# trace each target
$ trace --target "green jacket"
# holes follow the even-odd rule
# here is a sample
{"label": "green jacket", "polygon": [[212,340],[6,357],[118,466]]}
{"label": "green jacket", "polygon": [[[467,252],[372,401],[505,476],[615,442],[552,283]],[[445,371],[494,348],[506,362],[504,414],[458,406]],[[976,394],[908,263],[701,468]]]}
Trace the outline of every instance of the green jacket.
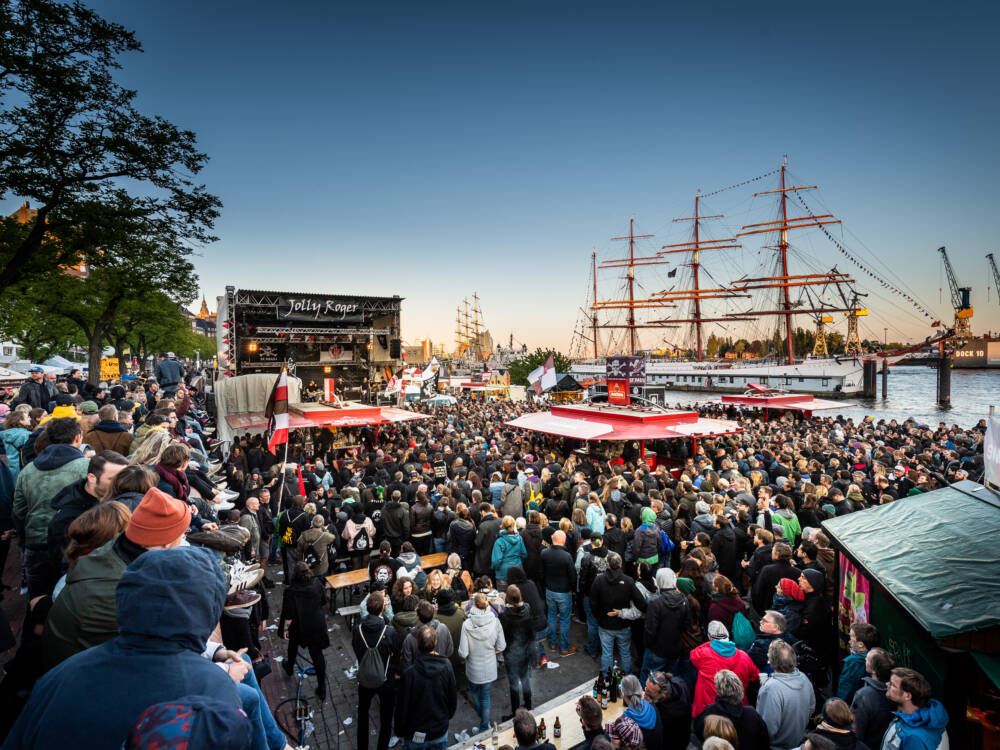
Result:
{"label": "green jacket", "polygon": [[46,546],[48,539],[48,526],[55,513],[51,502],[64,488],[77,481],[86,478],[89,462],[76,447],[65,444],[55,444],[47,447],[27,466],[22,469],[18,475],[13,502],[13,514],[25,524],[25,544]]}
{"label": "green jacket", "polygon": [[45,668],[50,669],[76,653],[98,645],[118,636],[116,600],[116,587],[127,567],[125,560],[114,550],[115,538],[93,552],[78,559],[67,575],[66,584],[52,605],[43,634],[42,652],[45,656]]}

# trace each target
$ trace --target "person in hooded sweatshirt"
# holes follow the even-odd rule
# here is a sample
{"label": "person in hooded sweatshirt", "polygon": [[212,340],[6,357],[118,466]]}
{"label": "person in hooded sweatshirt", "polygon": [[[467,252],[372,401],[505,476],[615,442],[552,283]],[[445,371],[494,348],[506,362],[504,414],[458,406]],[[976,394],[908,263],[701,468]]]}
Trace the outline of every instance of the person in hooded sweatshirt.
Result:
{"label": "person in hooded sweatshirt", "polygon": [[401,649],[401,661],[403,668],[409,667],[418,656],[418,647],[415,632],[421,625],[428,625],[434,628],[437,634],[437,652],[448,659],[454,655],[454,643],[449,628],[435,617],[436,613],[435,606],[425,599],[420,599],[416,606],[417,625],[403,638]]}
{"label": "person in hooded sweatshirt", "polygon": [[778,639],[771,642],[768,651],[768,660],[773,672],[764,682],[758,694],[757,711],[768,726],[772,750],[790,750],[800,745],[815,707],[815,696],[812,684],[806,676],[797,669],[797,659],[793,647],[782,640]]}
{"label": "person in hooded sweatshirt", "polygon": [[510,719],[522,704],[527,710],[532,710],[531,672],[535,663],[535,628],[530,605],[523,601],[522,594],[518,586],[510,584],[506,592],[506,608],[499,618],[505,642],[504,662],[509,684],[511,711],[502,721]]}
{"label": "person in hooded sweatshirt", "polygon": [[326,594],[321,578],[314,577],[306,564],[300,561],[295,564],[293,579],[284,589],[279,624],[278,636],[288,641],[287,658],[281,663],[285,673],[290,676],[293,672],[299,647],[304,647],[308,650],[312,664],[316,671],[317,684],[316,693],[321,702],[326,698],[326,664],[323,650],[330,645],[324,610]]}
{"label": "person in hooded sweatshirt", "polygon": [[97,750],[119,750],[142,713],[153,704],[193,695],[210,697],[236,709],[242,708],[238,689],[226,671],[202,656],[205,645],[219,620],[226,597],[226,582],[216,556],[207,550],[190,546],[141,555],[122,575],[116,593],[119,636],[69,658],[40,679],[2,748],[32,750],[83,746]]}
{"label": "person in hooded sweatshirt", "polygon": [[736,674],[741,681],[744,695],[742,699],[746,705],[745,693],[751,682],[759,682],[760,674],[753,662],[745,652],[738,650],[729,638],[728,630],[719,621],[711,621],[707,629],[709,641],[700,645],[692,650],[690,655],[691,663],[697,671],[697,678],[692,710],[692,716],[698,716],[705,707],[714,700],[716,691],[715,676],[720,670],[728,670]]}
{"label": "person in hooded sweatshirt", "polygon": [[412,665],[403,672],[400,680],[395,715],[395,730],[397,735],[404,739],[405,750],[446,750],[449,724],[457,709],[457,685],[453,669],[448,659],[437,652],[437,633],[433,627],[421,626],[416,634],[419,655]]}
{"label": "person in hooded sweatshirt", "polygon": [[629,674],[624,677],[621,682],[621,691],[623,704],[625,708],[623,715],[633,720],[639,727],[642,733],[643,741],[646,748],[662,748],[664,739],[663,732],[663,726],[657,709],[646,699],[642,685],[636,676]]}
{"label": "person in hooded sweatshirt", "polygon": [[380,687],[372,688],[358,684],[359,704],[356,746],[358,750],[367,750],[369,737],[369,711],[373,697],[379,697],[380,724],[376,750],[387,750],[392,731],[392,719],[395,702],[395,678],[399,663],[400,640],[394,628],[387,623],[383,616],[388,599],[379,591],[374,591],[367,598],[365,604],[366,617],[353,628],[352,643],[356,658],[360,661],[371,647],[379,652],[386,671],[386,680]]}
{"label": "person in hooded sweatshirt", "polygon": [[645,646],[640,673],[640,680],[644,682],[651,672],[661,670],[676,674],[681,674],[680,663],[686,655],[681,636],[692,625],[692,614],[688,605],[687,597],[677,589],[677,577],[672,569],[662,568],[655,573],[656,585],[659,593],[648,601],[645,622],[644,642]]}
{"label": "person in hooded sweatshirt", "polygon": [[498,619],[491,611],[486,595],[478,591],[473,598],[473,606],[467,619],[463,625],[458,651],[461,658],[465,660],[465,669],[471,696],[480,718],[479,730],[483,731],[491,725],[490,688],[497,678],[497,665],[496,654],[504,650],[506,646],[503,630]]}
{"label": "person in hooded sweatshirt", "polygon": [[867,674],[862,680],[862,685],[855,693],[851,706],[854,717],[854,728],[857,738],[873,750],[879,750],[888,725],[893,721],[895,704],[886,697],[887,687],[895,663],[890,653],[884,649],[877,647],[870,649],[866,657],[866,668]]}
{"label": "person in hooded sweatshirt", "polygon": [[545,601],[534,580],[530,580],[525,569],[519,566],[513,566],[508,569],[508,585],[517,585],[523,601],[530,608],[532,625],[536,642],[534,661],[542,666],[548,661],[545,654],[543,642],[548,630],[548,623],[545,606]]}
{"label": "person in hooded sweatshirt", "polygon": [[185,696],[175,700],[158,703],[151,706],[142,713],[124,743],[123,750],[160,750],[166,741],[172,747],[208,748],[215,750],[244,750],[252,745],[251,722],[242,711],[223,701],[203,696]]}
{"label": "person in hooded sweatshirt", "polygon": [[441,589],[438,595],[438,603],[435,619],[448,630],[450,641],[453,649],[449,655],[453,667],[459,666],[461,662],[454,644],[460,641],[463,624],[467,618],[466,614],[462,607],[457,605],[457,599],[454,589]]}
{"label": "person in hooded sweatshirt", "polygon": [[738,612],[748,617],[748,611],[746,606],[732,582],[728,577],[720,573],[713,578],[712,585],[712,597],[707,614],[709,621],[717,620],[723,623],[731,633],[733,629],[733,621]]}
{"label": "person in hooded sweatshirt", "polygon": [[517,534],[515,517],[507,515],[502,519],[501,530],[493,546],[491,557],[491,565],[494,571],[498,589],[503,590],[506,585],[507,568],[516,565],[521,566],[527,555],[527,551],[523,539]]}
{"label": "person in hooded sweatshirt", "polygon": [[703,532],[713,536],[717,533],[717,528],[714,522],[714,518],[711,514],[711,508],[707,502],[703,500],[698,500],[695,506],[696,514],[691,524],[691,533],[690,537],[692,541],[697,534]]}
{"label": "person in hooded sweatshirt", "polygon": [[887,686],[886,697],[896,705],[895,715],[882,740],[881,750],[938,750],[940,746],[946,747],[946,728],[949,718],[944,707],[938,700],[931,698],[931,686],[920,673],[910,669],[897,667],[893,669]]}
{"label": "person in hooded sweatshirt", "polygon": [[82,431],[79,420],[68,417],[48,420],[44,429],[49,444],[33,461],[22,468],[18,475],[13,498],[13,517],[24,525],[24,564],[29,599],[50,593],[58,578],[58,574],[50,558],[48,546],[48,526],[55,513],[51,502],[64,488],[86,478],[90,462],[81,453]]}
{"label": "person in hooded sweatshirt", "polygon": [[99,408],[98,415],[99,421],[84,435],[83,442],[93,447],[97,453],[107,450],[114,451],[123,455],[128,455],[133,438],[132,434],[118,419],[118,407],[112,404],[108,404]]}

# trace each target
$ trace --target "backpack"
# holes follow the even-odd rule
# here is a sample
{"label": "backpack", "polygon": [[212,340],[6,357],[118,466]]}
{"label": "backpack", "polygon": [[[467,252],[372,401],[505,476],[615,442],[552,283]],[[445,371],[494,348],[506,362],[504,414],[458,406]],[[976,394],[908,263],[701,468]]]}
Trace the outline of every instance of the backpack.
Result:
{"label": "backpack", "polygon": [[741,612],[736,612],[732,622],[732,630],[733,640],[737,648],[744,651],[750,648],[756,637],[754,629],[746,616]]}
{"label": "backpack", "polygon": [[353,552],[366,552],[371,550],[371,541],[367,532],[364,526],[360,526],[358,530],[355,534],[352,540]]}
{"label": "backpack", "polygon": [[826,664],[818,657],[816,653],[805,641],[799,640],[793,646],[797,659],[797,667],[804,674],[815,684],[820,684],[826,681]]}
{"label": "backpack", "polygon": [[581,579],[579,583],[579,587],[581,592],[589,596],[590,591],[593,584],[597,577],[607,570],[607,556],[598,556],[588,553],[587,557],[590,563],[584,570],[581,564]]}
{"label": "backpack", "polygon": [[386,624],[375,645],[370,647],[366,641],[360,625],[358,631],[366,650],[359,661],[359,666],[357,676],[360,685],[368,689],[378,689],[386,682],[388,667],[378,649],[379,644],[384,636],[388,626]]}
{"label": "backpack", "polygon": [[310,569],[314,569],[319,566],[320,560],[316,551],[311,545],[306,550],[303,556],[303,561]]}

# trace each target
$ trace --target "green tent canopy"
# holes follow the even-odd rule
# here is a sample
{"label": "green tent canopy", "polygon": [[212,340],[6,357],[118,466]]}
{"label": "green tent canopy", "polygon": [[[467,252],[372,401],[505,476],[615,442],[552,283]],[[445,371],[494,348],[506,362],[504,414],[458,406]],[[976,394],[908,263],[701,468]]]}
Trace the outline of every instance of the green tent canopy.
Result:
{"label": "green tent canopy", "polygon": [[972,481],[963,481],[951,486],[824,521],[823,527],[841,547],[937,640],[960,634],[1000,627],[1000,498],[988,489]]}

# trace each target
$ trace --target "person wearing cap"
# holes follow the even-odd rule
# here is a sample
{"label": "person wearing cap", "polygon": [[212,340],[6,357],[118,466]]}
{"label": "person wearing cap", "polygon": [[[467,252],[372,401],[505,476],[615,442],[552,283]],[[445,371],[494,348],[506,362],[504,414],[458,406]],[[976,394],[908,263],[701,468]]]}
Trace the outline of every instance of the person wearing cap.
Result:
{"label": "person wearing cap", "polygon": [[156,367],[155,372],[156,380],[165,395],[170,396],[176,391],[179,384],[184,380],[185,374],[184,368],[174,357],[174,352],[168,352],[159,354],[159,361]]}
{"label": "person wearing cap", "polygon": [[830,607],[824,594],[825,576],[815,569],[806,569],[800,576],[797,582],[804,595],[802,610],[802,622],[798,629],[793,631],[796,636],[807,643],[825,663],[829,663],[830,651],[830,643],[832,639],[832,622],[830,612]]}
{"label": "person wearing cap", "polygon": [[[6,739],[5,746],[34,750],[75,747],[120,748],[143,712],[153,704],[197,694],[218,700],[235,709],[241,709],[240,693],[230,675],[201,655],[220,617],[226,596],[226,582],[216,557],[209,550],[187,547],[140,556],[122,573],[112,590],[111,614],[117,614],[115,637],[60,663],[37,682],[26,705]],[[142,540],[165,539],[160,523],[168,517],[180,534],[181,505],[174,514],[166,510],[171,501],[160,493],[158,509],[166,513],[140,513],[142,526],[131,531]],[[81,559],[80,564],[100,553],[101,549]]]}
{"label": "person wearing cap", "polygon": [[113,639],[119,632],[119,621],[116,610],[115,590],[127,567],[150,549],[166,550],[179,546],[191,522],[191,514],[187,505],[153,487],[145,495],[132,514],[125,532],[93,552],[79,559],[67,575],[65,587],[53,604],[42,637],[44,666],[51,668],[75,654]]}
{"label": "person wearing cap", "polygon": [[29,380],[19,386],[18,393],[10,406],[15,407],[21,404],[26,404],[33,408],[48,409],[50,400],[49,392],[45,384],[43,369],[37,365],[30,368],[29,373]]}
{"label": "person wearing cap", "polygon": [[728,670],[737,675],[742,683],[744,694],[742,703],[746,704],[745,692],[752,682],[759,682],[760,676],[759,671],[746,653],[736,648],[725,626],[720,621],[711,621],[707,630],[709,641],[693,649],[690,655],[691,663],[697,671],[697,676],[692,711],[692,716],[698,716],[716,697],[715,675],[722,670]]}

